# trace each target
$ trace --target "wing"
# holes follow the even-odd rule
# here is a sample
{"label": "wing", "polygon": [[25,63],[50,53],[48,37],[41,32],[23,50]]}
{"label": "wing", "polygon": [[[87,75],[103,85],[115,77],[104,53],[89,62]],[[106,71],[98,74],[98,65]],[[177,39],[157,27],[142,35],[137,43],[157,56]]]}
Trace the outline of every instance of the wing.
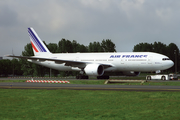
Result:
{"label": "wing", "polygon": [[[77,67],[82,68],[82,69],[86,67],[87,64],[92,64],[92,62],[86,62],[78,61],[70,60],[66,60],[54,58],[48,58],[40,57],[30,56],[32,57],[28,56],[20,56],[8,55],[5,57],[12,57],[25,59],[29,59],[35,61],[42,61],[40,62],[47,61],[53,61],[57,64],[61,64],[65,63],[65,66]],[[113,65],[111,64],[107,64],[109,63],[105,64],[99,63],[99,64],[103,65],[104,69],[111,67],[113,67]]]}

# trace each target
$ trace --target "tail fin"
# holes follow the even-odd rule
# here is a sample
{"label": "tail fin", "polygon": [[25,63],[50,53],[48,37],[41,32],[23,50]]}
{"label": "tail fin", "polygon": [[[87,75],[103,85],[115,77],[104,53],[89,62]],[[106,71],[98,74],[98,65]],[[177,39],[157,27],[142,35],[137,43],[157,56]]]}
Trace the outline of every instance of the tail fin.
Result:
{"label": "tail fin", "polygon": [[48,54],[52,54],[51,53],[46,46],[39,37],[33,28],[28,28],[28,32],[32,46],[33,50],[35,56],[43,56]]}

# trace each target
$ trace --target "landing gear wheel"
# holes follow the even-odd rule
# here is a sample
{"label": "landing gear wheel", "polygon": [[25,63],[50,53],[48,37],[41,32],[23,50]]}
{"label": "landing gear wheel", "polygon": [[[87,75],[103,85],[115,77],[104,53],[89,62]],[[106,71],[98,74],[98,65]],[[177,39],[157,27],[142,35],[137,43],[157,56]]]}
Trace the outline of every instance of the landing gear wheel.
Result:
{"label": "landing gear wheel", "polygon": [[166,78],[167,77],[163,76],[162,75],[161,80],[166,80]]}
{"label": "landing gear wheel", "polygon": [[147,80],[151,80],[151,76],[147,76]]}

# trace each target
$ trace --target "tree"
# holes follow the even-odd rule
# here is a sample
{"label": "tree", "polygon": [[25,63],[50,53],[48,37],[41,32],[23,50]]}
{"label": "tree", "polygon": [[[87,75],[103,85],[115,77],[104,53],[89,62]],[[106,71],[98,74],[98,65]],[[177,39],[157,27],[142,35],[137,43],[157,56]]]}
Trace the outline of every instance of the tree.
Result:
{"label": "tree", "polygon": [[58,50],[57,52],[60,53],[73,53],[72,45],[71,41],[65,39],[62,39],[60,42],[59,40],[58,47],[57,51]]}
{"label": "tree", "polygon": [[73,39],[72,44],[73,53],[80,52],[87,52],[88,51],[86,46],[85,46],[81,44],[77,43],[78,42],[74,40]]}
{"label": "tree", "polygon": [[24,51],[22,51],[22,55],[25,56],[33,56],[34,55],[31,43],[29,43],[24,47]]}
{"label": "tree", "polygon": [[105,39],[107,40],[102,40],[102,42],[101,43],[97,42],[93,42],[93,44],[91,41],[88,47],[88,51],[91,52],[116,52],[115,46],[116,47],[114,43],[109,39]]}
{"label": "tree", "polygon": [[47,45],[47,49],[48,48],[50,52],[55,53],[57,53],[58,45],[54,43],[50,43]]}
{"label": "tree", "polygon": [[[179,54],[179,50],[177,46],[175,45],[177,44],[171,43],[167,46],[167,52],[168,50],[167,55],[172,61],[173,59],[173,61],[175,64],[170,70],[173,71],[175,71],[175,67],[176,65],[177,64],[177,68],[179,68],[180,66],[179,62],[177,61],[180,61],[179,56],[178,58]],[[178,70],[179,70],[180,69],[178,69]],[[176,63],[176,62],[177,62],[177,63]]]}
{"label": "tree", "polygon": [[153,52],[153,45],[148,43],[140,43],[136,45],[135,44],[133,51],[134,52]]}
{"label": "tree", "polygon": [[0,65],[1,69],[0,70],[0,74],[3,76],[9,76],[7,75],[12,74],[12,65],[10,60],[8,59],[4,59],[6,60],[0,60]]}
{"label": "tree", "polygon": [[16,75],[22,75],[23,73],[23,71],[21,69],[21,64],[19,60],[20,59],[12,59],[11,62],[12,68],[12,72],[13,76]]}
{"label": "tree", "polygon": [[104,40],[104,38],[101,44],[101,46],[104,52],[116,52],[116,48],[115,50],[116,47],[114,43],[109,39]]}
{"label": "tree", "polygon": [[87,51],[92,52],[103,52],[103,50],[101,44],[99,42],[95,42],[91,43],[91,41],[89,45],[89,50]]}
{"label": "tree", "polygon": [[159,53],[162,54],[167,55],[167,46],[164,44],[160,42],[154,42],[153,47],[153,52]]}

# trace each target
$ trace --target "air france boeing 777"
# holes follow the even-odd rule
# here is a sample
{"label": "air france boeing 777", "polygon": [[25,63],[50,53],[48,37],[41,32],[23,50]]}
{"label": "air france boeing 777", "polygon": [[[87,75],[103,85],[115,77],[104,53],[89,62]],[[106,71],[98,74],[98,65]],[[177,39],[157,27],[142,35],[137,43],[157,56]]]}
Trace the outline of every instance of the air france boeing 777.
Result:
{"label": "air france boeing 777", "polygon": [[[85,74],[88,76],[96,76],[99,78],[103,78],[105,71],[106,73],[113,72],[122,72],[128,75],[137,75],[141,72],[147,72],[164,70],[169,68],[173,66],[175,64],[166,56],[161,54],[150,52],[124,52],[92,53],[55,53],[51,53],[42,41],[34,30],[33,28],[28,28],[28,32],[32,46],[34,54],[35,55],[30,57],[28,56],[17,56],[9,55],[9,57],[25,58],[26,59],[30,62],[31,62],[44,66],[54,69],[62,71],[80,71],[81,75],[80,78],[82,78],[83,74]],[[109,79],[109,76],[105,76],[108,77]]]}

